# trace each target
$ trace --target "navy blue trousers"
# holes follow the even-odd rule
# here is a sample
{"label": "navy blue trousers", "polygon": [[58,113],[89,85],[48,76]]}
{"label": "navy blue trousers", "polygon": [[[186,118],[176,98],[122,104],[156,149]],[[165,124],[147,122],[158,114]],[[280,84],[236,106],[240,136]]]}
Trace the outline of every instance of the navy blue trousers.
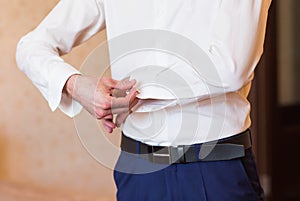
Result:
{"label": "navy blue trousers", "polygon": [[114,177],[117,188],[117,200],[120,201],[259,201],[263,200],[263,191],[260,185],[252,149],[246,149],[245,157],[237,159],[225,161],[201,162],[197,162],[185,164],[175,164],[168,166],[155,164],[148,161],[123,152],[121,154],[114,170]]}

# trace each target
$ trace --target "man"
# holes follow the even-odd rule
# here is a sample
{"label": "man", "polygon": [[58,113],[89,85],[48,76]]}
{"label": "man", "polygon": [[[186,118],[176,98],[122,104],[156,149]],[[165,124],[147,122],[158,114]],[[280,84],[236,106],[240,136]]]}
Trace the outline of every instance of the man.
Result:
{"label": "man", "polygon": [[[212,201],[263,200],[263,192],[260,185],[252,152],[250,134],[250,105],[247,98],[253,77],[253,73],[262,53],[268,11],[271,0],[240,1],[236,0],[184,0],[149,0],[145,1],[129,0],[125,1],[117,0],[62,0],[58,4],[35,30],[22,38],[17,49],[17,61],[19,66],[40,90],[49,103],[52,110],[58,107],[70,117],[78,114],[82,106],[91,114],[102,121],[107,131],[112,132],[115,127],[123,125],[121,147],[123,151],[115,168],[114,176],[118,191],[117,196],[118,200],[173,200],[207,200]],[[75,46],[81,44],[106,26],[109,48],[112,60],[112,74],[114,78],[96,78],[83,75],[59,57],[67,53]],[[146,46],[144,51],[134,53],[129,47],[139,47],[140,43]],[[121,96],[113,96],[115,88],[126,94]],[[125,55],[123,49],[131,53]],[[114,122],[113,114],[118,114]],[[163,51],[159,51],[156,47],[161,47]]]}

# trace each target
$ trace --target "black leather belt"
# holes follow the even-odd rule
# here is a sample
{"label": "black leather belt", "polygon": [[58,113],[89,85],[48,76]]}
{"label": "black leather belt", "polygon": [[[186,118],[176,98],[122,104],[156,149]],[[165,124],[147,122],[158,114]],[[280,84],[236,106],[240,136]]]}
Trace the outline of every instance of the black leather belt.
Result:
{"label": "black leather belt", "polygon": [[122,136],[121,147],[122,151],[133,154],[137,154],[139,157],[144,158],[154,163],[164,164],[183,163],[187,163],[201,161],[210,161],[229,160],[242,157],[245,155],[245,149],[251,148],[251,134],[249,128],[247,130],[239,134],[235,135],[231,137],[221,139],[217,141],[213,141],[199,144],[188,145],[184,145],[175,147],[169,146],[165,147],[161,146],[153,146],[145,144],[135,140],[128,137],[123,134]]}

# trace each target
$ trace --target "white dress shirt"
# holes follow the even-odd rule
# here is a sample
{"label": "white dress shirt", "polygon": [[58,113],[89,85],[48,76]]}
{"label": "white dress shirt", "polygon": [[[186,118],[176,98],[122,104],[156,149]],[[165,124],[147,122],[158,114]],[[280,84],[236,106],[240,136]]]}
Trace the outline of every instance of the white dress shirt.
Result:
{"label": "white dress shirt", "polygon": [[[137,87],[141,92],[138,96],[141,100],[132,113],[127,119],[122,128],[125,135],[149,144],[158,145],[178,145],[199,143],[231,136],[243,131],[250,127],[250,105],[247,99],[251,85],[254,70],[263,52],[263,47],[268,10],[272,0],[130,0],[61,0],[37,28],[22,38],[18,44],[16,57],[19,68],[24,71],[47,100],[51,109],[55,110],[58,106],[64,113],[72,117],[78,114],[82,108],[79,103],[62,94],[63,87],[70,76],[81,72],[65,62],[60,56],[69,52],[74,47],[82,43],[98,32],[106,27],[108,41],[111,60],[116,59],[111,64],[112,76],[116,79],[122,79],[128,76],[137,80]],[[125,39],[130,38],[130,33],[137,34],[137,40],[130,40],[129,44],[141,43],[138,39],[151,40],[141,33],[146,30],[149,34],[153,30],[159,30],[170,35],[170,41],[165,39],[167,48],[178,47],[176,50],[184,49],[192,55],[202,55],[200,62],[200,67],[195,70],[194,63],[187,58],[183,58],[170,52],[153,49],[134,51],[126,55],[118,55],[119,47],[109,42],[121,36],[129,36]],[[209,79],[203,71],[212,72],[217,75],[218,81]],[[178,44],[171,36],[175,36],[180,40],[189,40],[191,44]],[[152,44],[161,43],[159,33],[151,38]],[[190,48],[192,43],[199,48],[199,54]],[[125,42],[119,46],[127,46]]]}

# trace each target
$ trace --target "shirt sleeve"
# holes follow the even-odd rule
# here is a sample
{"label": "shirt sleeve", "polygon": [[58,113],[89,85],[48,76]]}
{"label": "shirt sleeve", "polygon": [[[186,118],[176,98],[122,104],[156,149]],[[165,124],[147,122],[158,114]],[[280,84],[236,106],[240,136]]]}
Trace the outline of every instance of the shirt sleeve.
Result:
{"label": "shirt sleeve", "polygon": [[21,38],[17,46],[16,59],[18,66],[30,79],[39,90],[48,102],[52,111],[59,107],[68,116],[73,117],[81,111],[82,107],[79,103],[62,93],[64,85],[69,77],[74,74],[81,74],[78,70],[64,61],[61,56],[71,51],[72,48],[84,42],[90,38],[105,27],[105,21],[103,3],[99,0],[61,0],[37,27],[26,35]]}
{"label": "shirt sleeve", "polygon": [[[229,0],[220,2],[220,11],[217,16],[215,25],[212,34],[212,41],[208,51],[208,55],[216,68],[221,82],[217,84],[212,84],[219,88],[224,92],[232,92],[240,90],[244,86],[252,80],[254,70],[263,52],[263,48],[265,35],[268,10],[272,0],[253,0],[249,1]],[[207,84],[211,84],[209,80]]]}

